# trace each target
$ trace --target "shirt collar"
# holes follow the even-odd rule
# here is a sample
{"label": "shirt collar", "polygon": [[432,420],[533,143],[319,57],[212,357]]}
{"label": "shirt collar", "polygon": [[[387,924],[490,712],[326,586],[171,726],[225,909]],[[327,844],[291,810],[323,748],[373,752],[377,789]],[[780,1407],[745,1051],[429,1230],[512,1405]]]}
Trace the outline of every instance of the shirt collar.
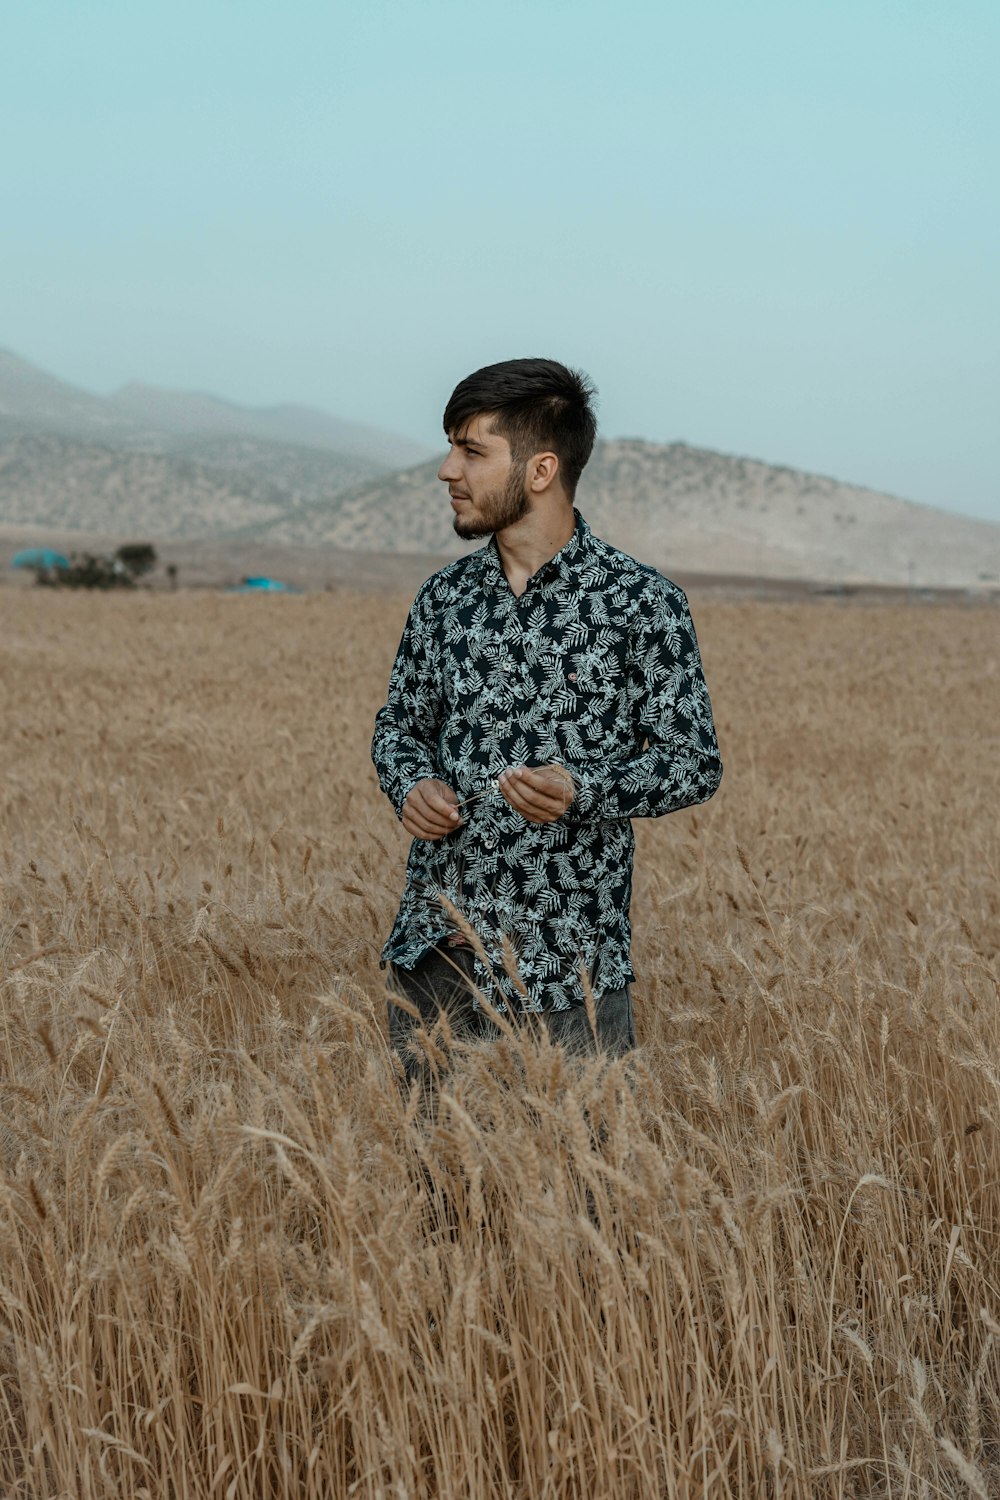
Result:
{"label": "shirt collar", "polygon": [[[573,534],[560,550],[532,575],[531,583],[542,584],[552,582],[558,578],[569,579],[575,569],[584,561],[592,535],[589,525],[579,511],[574,506],[575,528]],[[505,577],[495,534],[478,553],[486,575]]]}

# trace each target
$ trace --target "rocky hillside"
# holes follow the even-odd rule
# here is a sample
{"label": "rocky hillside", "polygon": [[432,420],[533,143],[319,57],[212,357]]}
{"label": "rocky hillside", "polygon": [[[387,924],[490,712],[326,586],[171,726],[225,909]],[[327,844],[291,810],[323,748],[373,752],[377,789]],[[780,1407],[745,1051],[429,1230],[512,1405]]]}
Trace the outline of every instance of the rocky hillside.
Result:
{"label": "rocky hillside", "polygon": [[131,382],[108,398],[107,405],[121,420],[130,421],[145,431],[155,431],[195,441],[203,434],[248,438],[264,442],[330,451],[354,457],[383,470],[408,466],[426,457],[426,448],[403,437],[359,424],[349,423],[317,409],[291,405],[253,409],[198,392],[173,391]]}
{"label": "rocky hillside", "polygon": [[116,447],[40,432],[27,432],[0,439],[0,524],[11,526],[37,525],[90,533],[142,533],[150,539],[220,535],[271,520],[286,521],[302,503],[330,505],[341,490],[373,477],[373,466],[351,457],[242,440],[235,444],[207,445],[201,462],[162,451]]}
{"label": "rocky hillside", "polygon": [[142,436],[134,422],[119,412],[107,401],[53,376],[7,350],[0,348],[0,433],[10,433],[26,429],[49,431],[69,435],[87,436],[98,441],[121,441],[136,440]]}
{"label": "rocky hillside", "polygon": [[108,399],[88,393],[41,370],[7,351],[0,350],[0,526],[39,525],[95,534],[143,533],[151,539],[214,535],[292,514],[302,503],[330,504],[340,491],[374,481],[424,456],[426,451],[406,438],[342,421],[326,413],[300,407],[246,408],[210,396],[131,385]]}
{"label": "rocky hillside", "polygon": [[[455,555],[467,548],[454,537],[446,488],[436,479],[437,458],[398,471],[398,463],[414,457],[413,443],[302,407],[256,410],[195,393],[132,385],[108,398],[92,396],[0,350],[0,525],[149,539],[228,538],[241,547],[337,548],[371,553]],[[794,470],[687,446],[621,439],[599,443],[581,484],[577,502],[600,535],[669,572],[978,588],[1000,583],[1000,527]]]}
{"label": "rocky hillside", "polygon": [[[774,578],[804,577],[827,580],[973,587],[1000,581],[1000,527],[798,471],[679,444],[657,445],[630,439],[599,443],[581,482],[577,502],[598,534],[669,571],[748,574]],[[431,552],[453,555],[464,549],[453,533],[446,489],[437,479],[435,461],[347,491],[330,504],[309,506],[254,528],[271,540],[373,550]]]}
{"label": "rocky hillside", "polygon": [[414,464],[428,457],[428,450],[411,439],[369,426],[347,422],[323,410],[292,405],[263,408],[246,407],[205,393],[165,389],[132,381],[110,396],[98,396],[57,378],[10,351],[0,348],[0,437],[28,430],[80,437],[114,447],[134,447],[198,457],[197,448],[207,439],[227,438],[319,450],[349,457],[370,472],[385,472]]}

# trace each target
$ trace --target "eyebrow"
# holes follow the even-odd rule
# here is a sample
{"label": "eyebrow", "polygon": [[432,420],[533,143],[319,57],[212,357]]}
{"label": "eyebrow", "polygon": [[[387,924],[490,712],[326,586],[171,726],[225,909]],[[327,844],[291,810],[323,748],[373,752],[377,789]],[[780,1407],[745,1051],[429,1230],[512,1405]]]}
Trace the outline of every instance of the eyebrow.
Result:
{"label": "eyebrow", "polygon": [[465,437],[451,437],[449,434],[449,440],[453,446],[457,446],[464,449],[476,448],[485,451],[485,444],[481,441]]}

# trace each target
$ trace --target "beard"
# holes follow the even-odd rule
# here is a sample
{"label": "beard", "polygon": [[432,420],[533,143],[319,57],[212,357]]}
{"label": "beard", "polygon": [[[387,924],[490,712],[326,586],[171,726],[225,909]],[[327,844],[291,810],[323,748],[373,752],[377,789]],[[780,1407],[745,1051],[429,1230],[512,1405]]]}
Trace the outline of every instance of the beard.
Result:
{"label": "beard", "polygon": [[457,513],[453,522],[454,532],[464,540],[479,539],[493,534],[515,524],[527,515],[530,507],[525,485],[526,464],[513,464],[503,487],[490,492],[474,502],[476,515],[463,520]]}

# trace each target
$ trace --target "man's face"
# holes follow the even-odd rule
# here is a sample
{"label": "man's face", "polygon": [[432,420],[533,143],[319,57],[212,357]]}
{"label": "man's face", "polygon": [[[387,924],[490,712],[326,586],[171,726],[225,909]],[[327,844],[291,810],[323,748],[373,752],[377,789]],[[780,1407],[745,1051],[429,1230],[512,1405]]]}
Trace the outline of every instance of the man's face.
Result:
{"label": "man's face", "polygon": [[454,531],[462,539],[475,539],[499,532],[523,519],[530,509],[525,482],[525,464],[513,462],[507,440],[492,432],[489,413],[474,417],[461,431],[449,433],[450,449],[438,472],[438,477],[448,485],[454,511]]}

